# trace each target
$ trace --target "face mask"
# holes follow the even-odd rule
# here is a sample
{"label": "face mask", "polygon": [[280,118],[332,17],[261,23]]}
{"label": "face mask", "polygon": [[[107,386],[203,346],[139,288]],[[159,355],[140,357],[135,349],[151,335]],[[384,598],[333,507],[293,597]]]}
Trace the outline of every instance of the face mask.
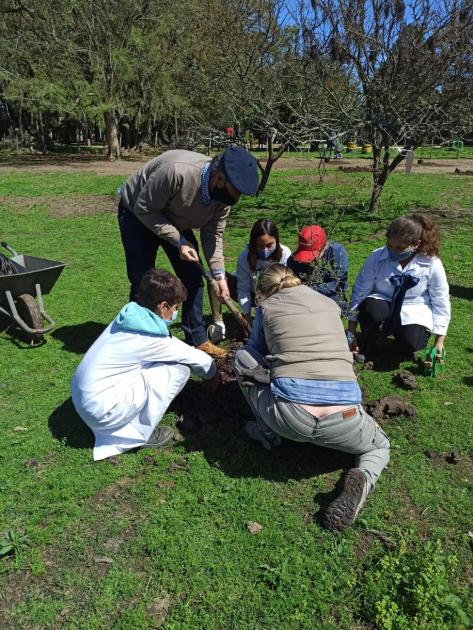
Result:
{"label": "face mask", "polygon": [[178,315],[178,310],[174,311],[172,311],[172,315],[170,320],[166,319],[163,320],[165,321],[167,326],[169,326],[177,319]]}
{"label": "face mask", "polygon": [[394,262],[398,262],[406,259],[415,254],[416,250],[416,248],[410,248],[402,252],[399,252],[387,247],[390,260]]}
{"label": "face mask", "polygon": [[266,248],[258,249],[258,256],[262,259],[269,259],[276,250],[276,244],[269,248]]}
{"label": "face mask", "polygon": [[230,195],[226,187],[221,188],[214,188],[211,193],[212,199],[223,203],[227,206],[231,206],[236,203],[235,199]]}

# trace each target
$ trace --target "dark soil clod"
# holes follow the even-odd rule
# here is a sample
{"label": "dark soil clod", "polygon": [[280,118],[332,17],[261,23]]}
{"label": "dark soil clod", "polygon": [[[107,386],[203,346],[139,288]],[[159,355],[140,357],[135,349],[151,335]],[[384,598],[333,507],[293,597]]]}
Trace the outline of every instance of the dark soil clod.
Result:
{"label": "dark soil clod", "polygon": [[441,458],[443,455],[444,454],[440,452],[433,449],[429,449],[425,451],[426,458],[431,459],[431,460]]}
{"label": "dark soil clod", "polygon": [[394,383],[407,390],[414,390],[418,388],[418,385],[416,379],[412,373],[406,370],[404,370],[395,374],[393,378]]}
{"label": "dark soil clod", "polygon": [[457,464],[460,462],[460,458],[459,454],[455,452],[452,452],[445,458],[447,463],[456,465]]}
{"label": "dark soil clod", "polygon": [[455,175],[466,176],[473,176],[473,170],[467,170],[463,171],[457,168],[456,168],[454,172]]}
{"label": "dark soil clod", "polygon": [[416,413],[416,410],[414,406],[403,398],[399,396],[386,396],[377,400],[368,402],[366,407],[369,414],[376,419],[389,418],[397,416],[415,417]]}

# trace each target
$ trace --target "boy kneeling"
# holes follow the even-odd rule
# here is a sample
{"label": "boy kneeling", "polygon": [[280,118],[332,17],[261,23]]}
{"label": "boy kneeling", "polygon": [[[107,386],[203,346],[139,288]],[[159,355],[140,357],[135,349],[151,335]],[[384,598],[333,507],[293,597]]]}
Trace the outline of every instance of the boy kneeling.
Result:
{"label": "boy kneeling", "polygon": [[209,355],[171,336],[168,327],[177,317],[179,305],[186,299],[186,290],[182,282],[169,272],[152,268],[144,274],[138,290],[137,302],[128,303],[88,350],[72,378],[72,400],[77,413],[95,434],[94,460],[101,460],[138,447],[160,447],[173,439],[172,428],[158,426],[171,402],[183,388],[192,372],[207,380],[212,380],[215,387],[218,383],[218,373],[213,360]]}

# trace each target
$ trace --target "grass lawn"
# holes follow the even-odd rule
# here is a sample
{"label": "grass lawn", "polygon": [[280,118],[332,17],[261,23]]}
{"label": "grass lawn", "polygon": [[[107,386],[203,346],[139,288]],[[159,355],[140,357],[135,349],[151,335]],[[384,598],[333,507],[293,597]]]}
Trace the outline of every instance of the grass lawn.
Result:
{"label": "grass lawn", "polygon": [[[466,146],[460,151],[453,150],[450,146],[441,147],[428,145],[426,146],[415,148],[414,155],[415,159],[433,160],[438,159],[450,159],[454,160],[469,159],[473,158],[473,146]],[[298,151],[286,151],[283,155],[281,159],[288,158],[305,160],[306,159],[316,159],[320,158],[320,151],[310,151],[301,149]],[[368,160],[372,160],[372,154],[363,153],[362,146],[358,146],[356,150],[348,152],[345,147],[342,152],[343,159],[350,159],[359,158]],[[260,156],[268,155],[261,151],[254,151],[255,155]],[[392,158],[396,154],[393,148],[392,153]],[[333,156],[333,151],[327,155]]]}
{"label": "grass lawn", "polygon": [[[93,464],[91,435],[74,412],[69,397],[70,379],[84,352],[127,300],[128,289],[115,214],[105,211],[123,178],[82,173],[3,173],[0,182],[0,236],[20,252],[66,262],[67,267],[45,304],[58,326],[45,345],[32,349],[11,329],[0,333],[0,410],[2,445],[0,459],[0,550],[10,542],[15,552],[0,557],[0,628],[97,628],[348,629],[467,628],[473,621],[471,543],[473,447],[473,335],[471,321],[473,286],[472,178],[444,175],[394,174],[385,188],[382,213],[373,217],[366,212],[371,178],[329,170],[324,185],[312,183],[311,174],[297,169],[273,173],[264,196],[244,200],[231,212],[225,243],[229,270],[236,267],[236,259],[257,217],[270,216],[280,225],[283,242],[294,249],[298,226],[318,220],[349,249],[352,281],[365,255],[382,243],[385,226],[394,217],[416,206],[433,213],[444,229],[442,256],[451,285],[453,317],[447,341],[448,370],[436,380],[419,377],[419,389],[406,395],[392,383],[392,372],[360,371],[360,381],[368,400],[392,393],[408,396],[418,409],[415,419],[396,418],[382,423],[392,443],[392,460],[354,527],[339,536],[324,531],[313,517],[328,501],[343,468],[350,465],[350,458],[305,445],[287,444],[269,454],[246,439],[238,422],[229,421],[218,399],[209,402],[194,381],[187,386],[202,404],[199,433],[161,452],[145,450]],[[427,449],[459,455],[458,464],[448,463],[444,455],[428,459]],[[98,210],[77,215],[85,195],[89,204],[95,194]],[[174,405],[164,421],[172,425],[186,405]],[[254,536],[246,528],[250,520],[263,526]],[[203,412],[213,404],[212,424]],[[170,267],[160,252],[157,266]],[[249,412],[241,406],[242,420]]]}

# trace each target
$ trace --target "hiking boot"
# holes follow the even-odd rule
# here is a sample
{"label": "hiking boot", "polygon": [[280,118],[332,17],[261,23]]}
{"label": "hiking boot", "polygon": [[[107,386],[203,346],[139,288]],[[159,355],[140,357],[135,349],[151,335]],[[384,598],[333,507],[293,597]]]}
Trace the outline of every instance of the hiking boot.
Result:
{"label": "hiking boot", "polygon": [[216,322],[208,326],[207,332],[209,339],[212,343],[217,344],[225,339],[225,324],[222,322]]}
{"label": "hiking boot", "polygon": [[227,356],[227,352],[223,349],[219,348],[210,341],[207,341],[195,347],[201,351],[205,352],[214,358],[223,358]]}
{"label": "hiking boot", "polygon": [[142,447],[160,448],[172,441],[174,437],[173,431],[171,427],[165,426],[159,427],[158,425],[154,430],[146,444]]}
{"label": "hiking boot", "polygon": [[244,430],[247,435],[253,440],[260,442],[266,450],[270,450],[276,446],[280,446],[282,442],[281,437],[270,430],[266,432],[261,431],[258,427],[256,421],[248,421],[244,426]]}
{"label": "hiking boot", "polygon": [[334,531],[340,531],[345,529],[353,523],[365,501],[368,493],[368,480],[365,474],[359,469],[353,468],[346,473],[343,483],[343,489],[336,499],[329,505],[322,518],[322,524],[328,529]]}

